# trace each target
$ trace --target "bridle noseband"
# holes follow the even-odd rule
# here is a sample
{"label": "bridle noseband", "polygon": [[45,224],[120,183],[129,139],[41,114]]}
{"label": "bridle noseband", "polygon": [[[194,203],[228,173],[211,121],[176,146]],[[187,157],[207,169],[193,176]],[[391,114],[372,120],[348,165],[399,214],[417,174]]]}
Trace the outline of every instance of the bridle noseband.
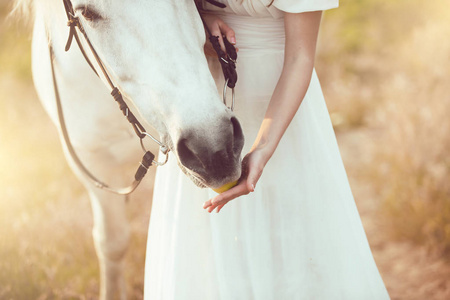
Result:
{"label": "bridle noseband", "polygon": [[[88,64],[98,77],[99,75],[97,71],[86,53],[78,35],[76,28],[81,32],[95,60],[106,80],[111,88],[111,95],[118,104],[120,109],[125,117],[132,126],[136,134],[140,140],[141,148],[145,153],[135,174],[133,183],[129,186],[124,188],[113,188],[98,179],[86,168],[79,158],[70,140],[65,123],[55,72],[54,61],[54,52],[51,44],[49,41],[49,49],[53,82],[59,120],[64,141],[67,148],[72,158],[83,174],[93,182],[95,186],[117,194],[126,195],[134,191],[140,183],[151,165],[161,166],[167,163],[170,149],[149,133],[145,129],[128,107],[119,89],[115,86],[106,69],[104,64],[89,39],[78,17],[76,17],[71,0],[63,0],[63,2],[68,20],[67,24],[70,29],[68,39],[65,48],[65,52],[70,49],[74,37],[80,50]],[[235,101],[234,89],[237,79],[237,75],[235,69],[235,65],[237,57],[235,47],[226,41],[227,52],[235,54],[226,55],[220,48],[218,37],[213,36],[205,23],[205,27],[209,34],[211,43],[218,54],[219,58],[226,81],[224,89],[223,100],[226,106],[226,90],[227,86],[232,88],[232,101],[231,110],[233,110]],[[147,136],[159,145],[160,150],[165,156],[165,160],[162,162],[155,160],[155,155],[150,151],[145,148],[143,141]]]}

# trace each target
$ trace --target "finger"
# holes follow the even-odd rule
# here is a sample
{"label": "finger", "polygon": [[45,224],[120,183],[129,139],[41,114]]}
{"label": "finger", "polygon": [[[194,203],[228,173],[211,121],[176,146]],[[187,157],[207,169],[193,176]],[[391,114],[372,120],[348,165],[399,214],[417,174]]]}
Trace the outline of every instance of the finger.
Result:
{"label": "finger", "polygon": [[227,200],[223,198],[222,199],[222,194],[221,194],[211,199],[211,204],[207,207],[207,211],[210,213],[217,207],[220,205],[225,205],[227,202]]}
{"label": "finger", "polygon": [[227,202],[242,195],[246,194],[250,193],[249,192],[245,183],[244,181],[236,186],[222,193],[216,197],[212,199],[212,205],[216,206]]}
{"label": "finger", "polygon": [[223,36],[221,35],[219,35],[219,42],[221,49],[225,54],[226,52],[226,48],[223,40]]}
{"label": "finger", "polygon": [[224,204],[220,205],[219,205],[216,210],[216,213],[219,213],[221,209],[226,205]]}
{"label": "finger", "polygon": [[220,26],[218,26],[211,30],[211,34],[218,37],[219,43],[222,51],[226,53],[226,50],[225,45],[223,41],[223,33],[221,31]]}
{"label": "finger", "polygon": [[262,169],[256,169],[254,168],[250,170],[246,181],[247,189],[252,192],[254,192],[256,185],[258,181],[262,174]]}
{"label": "finger", "polygon": [[210,199],[204,203],[203,208],[205,209],[211,206],[212,204],[212,199]]}
{"label": "finger", "polygon": [[242,182],[236,186],[212,199],[211,204],[208,208],[208,212],[209,212],[213,211],[216,207],[223,204],[223,205],[232,200],[240,196],[248,194],[250,192],[247,188],[246,182]]}
{"label": "finger", "polygon": [[227,203],[229,202],[221,202],[221,204],[213,204],[206,210],[210,213],[215,209],[220,206],[222,206],[222,207]]}
{"label": "finger", "polygon": [[236,39],[234,30],[229,27],[226,23],[222,22],[219,25],[221,31],[224,36],[225,34],[225,36],[230,43],[234,45],[236,44]]}
{"label": "finger", "polygon": [[209,43],[205,43],[204,48],[205,55],[209,57],[217,57],[217,53],[214,50],[211,44],[211,43],[207,42]]}

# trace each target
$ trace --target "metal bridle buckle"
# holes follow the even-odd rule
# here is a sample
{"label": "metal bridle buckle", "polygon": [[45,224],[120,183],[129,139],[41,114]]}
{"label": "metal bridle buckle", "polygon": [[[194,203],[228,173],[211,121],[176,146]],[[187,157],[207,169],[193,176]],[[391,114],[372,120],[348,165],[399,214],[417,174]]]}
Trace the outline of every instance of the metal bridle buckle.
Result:
{"label": "metal bridle buckle", "polygon": [[144,153],[148,151],[145,147],[143,141],[145,137],[149,137],[151,139],[159,145],[160,152],[164,154],[165,156],[165,158],[163,162],[160,162],[156,160],[152,160],[153,163],[158,166],[162,166],[166,164],[168,161],[169,154],[170,150],[167,146],[162,143],[153,136],[150,134],[144,131],[145,132],[140,132],[145,136],[142,138],[140,138],[140,141],[141,147],[144,152]]}
{"label": "metal bridle buckle", "polygon": [[226,98],[228,83],[229,79],[226,79],[224,86],[223,93],[223,103],[232,111],[234,110],[235,102],[235,89],[233,88],[231,88],[232,92],[232,100],[231,107],[228,107],[227,104]]}

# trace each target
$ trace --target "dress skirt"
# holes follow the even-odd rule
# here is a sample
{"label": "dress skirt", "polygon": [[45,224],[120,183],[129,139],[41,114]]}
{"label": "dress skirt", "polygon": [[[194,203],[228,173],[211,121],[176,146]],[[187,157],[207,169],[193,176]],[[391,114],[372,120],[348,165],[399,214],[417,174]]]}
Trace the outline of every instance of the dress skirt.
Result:
{"label": "dress skirt", "polygon": [[[380,300],[389,298],[373,258],[352,194],[318,79],[314,71],[309,88],[301,105],[274,154],[266,166],[254,192],[229,202],[220,212],[208,214],[202,207],[204,202],[216,195],[213,191],[196,187],[179,169],[175,160],[170,158],[167,165],[157,169],[148,239],[145,278],[145,300],[257,300],[330,299]],[[237,69],[238,77],[235,112],[243,128],[246,141],[243,152],[244,156],[254,141],[271,96],[282,70],[284,51],[284,27],[282,19],[256,18],[226,14],[221,17],[235,30],[239,49]],[[212,58],[210,67],[220,92],[224,88],[219,64]]]}

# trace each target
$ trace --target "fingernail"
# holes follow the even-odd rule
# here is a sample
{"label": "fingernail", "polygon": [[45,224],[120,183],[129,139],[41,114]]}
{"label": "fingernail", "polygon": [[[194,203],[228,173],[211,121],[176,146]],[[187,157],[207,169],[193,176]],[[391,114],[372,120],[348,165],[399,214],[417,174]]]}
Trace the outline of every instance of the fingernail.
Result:
{"label": "fingernail", "polygon": [[250,185],[252,186],[252,192],[254,192],[255,188],[254,184]]}
{"label": "fingernail", "polygon": [[231,37],[230,41],[233,45],[234,43],[235,45],[236,41],[235,37]]}

